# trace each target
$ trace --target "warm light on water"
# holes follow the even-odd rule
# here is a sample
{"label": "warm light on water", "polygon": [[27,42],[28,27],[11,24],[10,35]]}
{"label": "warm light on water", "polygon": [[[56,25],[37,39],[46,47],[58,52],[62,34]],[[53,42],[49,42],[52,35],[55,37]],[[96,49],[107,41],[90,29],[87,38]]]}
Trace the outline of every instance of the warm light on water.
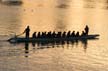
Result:
{"label": "warm light on water", "polygon": [[[23,0],[23,5],[19,6],[12,6],[0,4],[0,54],[0,71],[108,71],[108,43],[108,33],[107,29],[108,25],[108,4],[107,0],[78,0],[28,0]],[[87,24],[90,28],[90,34],[100,34],[99,39],[100,40],[89,40],[87,41],[69,42],[51,43],[47,44],[43,43],[39,44],[37,42],[33,48],[33,43],[29,43],[29,53],[25,53],[26,51],[24,47],[28,44],[23,43],[17,44],[11,44],[7,42],[1,41],[1,40],[5,40],[13,36],[9,34],[15,34],[13,33],[19,34],[23,32],[27,25],[29,25],[31,29],[31,34],[36,31],[36,32],[43,31],[70,31],[68,30],[74,31],[72,30],[78,31],[81,33],[84,28]]]}

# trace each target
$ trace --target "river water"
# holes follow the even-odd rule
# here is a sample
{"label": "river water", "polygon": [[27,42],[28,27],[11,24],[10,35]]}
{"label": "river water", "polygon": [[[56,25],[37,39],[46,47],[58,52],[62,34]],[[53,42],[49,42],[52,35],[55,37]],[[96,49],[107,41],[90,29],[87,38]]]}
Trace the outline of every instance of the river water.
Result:
{"label": "river water", "polygon": [[[108,26],[108,0],[23,0],[23,5],[17,6],[10,5],[0,4],[0,71],[108,71],[108,30],[107,32]],[[31,34],[35,31],[37,32],[42,31],[70,31],[68,30],[74,31],[72,30],[78,31],[81,33],[82,30],[84,30],[85,25],[89,25],[90,30],[89,34],[98,34],[100,35],[98,40],[79,41],[75,42],[67,42],[47,43],[48,42],[42,43],[26,43],[12,44],[8,42],[4,41],[12,37],[15,33],[19,34],[23,32],[27,25],[29,25],[31,30]]]}

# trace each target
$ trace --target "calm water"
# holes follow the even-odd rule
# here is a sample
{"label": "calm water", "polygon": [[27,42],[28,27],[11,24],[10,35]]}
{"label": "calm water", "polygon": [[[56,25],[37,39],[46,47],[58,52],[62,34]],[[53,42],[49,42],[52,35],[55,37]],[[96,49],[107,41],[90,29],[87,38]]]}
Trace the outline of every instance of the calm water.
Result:
{"label": "calm water", "polygon": [[[9,6],[1,4],[0,5],[0,71],[108,71],[108,30],[107,32],[108,26],[108,0],[23,0],[24,4],[20,6]],[[41,31],[66,31],[70,30],[73,31],[73,30],[81,32],[87,24],[90,28],[90,34],[100,34],[99,40],[77,41],[79,42],[67,42],[47,43],[29,43],[11,44],[7,42],[3,41],[11,37],[14,33],[18,34],[22,33],[24,29],[27,25],[30,25],[31,31],[31,35],[35,30],[36,32]],[[29,47],[28,51],[24,49],[28,47]]]}

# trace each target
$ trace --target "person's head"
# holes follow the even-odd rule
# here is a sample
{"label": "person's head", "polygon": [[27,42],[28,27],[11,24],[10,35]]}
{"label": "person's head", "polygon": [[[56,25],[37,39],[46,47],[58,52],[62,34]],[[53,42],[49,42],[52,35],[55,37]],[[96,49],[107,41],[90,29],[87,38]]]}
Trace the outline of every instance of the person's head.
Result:
{"label": "person's head", "polygon": [[26,27],[29,28],[29,26]]}
{"label": "person's head", "polygon": [[75,33],[75,31],[72,32]]}
{"label": "person's head", "polygon": [[70,30],[67,32],[72,32]]}
{"label": "person's head", "polygon": [[85,26],[88,27],[88,25]]}

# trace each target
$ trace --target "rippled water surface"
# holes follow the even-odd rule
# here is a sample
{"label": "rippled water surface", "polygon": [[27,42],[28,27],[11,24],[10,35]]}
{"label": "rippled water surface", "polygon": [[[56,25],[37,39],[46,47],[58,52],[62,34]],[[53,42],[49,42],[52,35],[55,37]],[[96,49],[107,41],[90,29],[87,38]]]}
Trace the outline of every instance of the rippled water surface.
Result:
{"label": "rippled water surface", "polygon": [[[107,32],[108,26],[108,0],[23,0],[23,4],[18,6],[14,5],[7,5],[0,3],[0,71],[108,71],[108,30]],[[12,44],[8,42],[4,41],[12,37],[15,33],[18,34],[22,33],[27,25],[30,25],[31,30],[31,34],[35,31],[37,32],[42,31],[57,31],[55,32],[62,31],[70,31],[68,30],[74,31],[72,30],[78,31],[81,33],[84,28],[86,24],[90,27],[90,31],[89,34],[100,34],[99,39],[97,40],[78,41],[66,42],[61,42],[51,43],[47,42],[39,43],[26,43]],[[30,47],[29,48],[29,49],[26,48]]]}

